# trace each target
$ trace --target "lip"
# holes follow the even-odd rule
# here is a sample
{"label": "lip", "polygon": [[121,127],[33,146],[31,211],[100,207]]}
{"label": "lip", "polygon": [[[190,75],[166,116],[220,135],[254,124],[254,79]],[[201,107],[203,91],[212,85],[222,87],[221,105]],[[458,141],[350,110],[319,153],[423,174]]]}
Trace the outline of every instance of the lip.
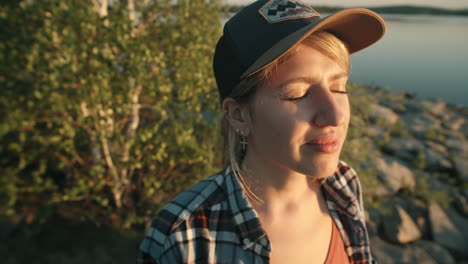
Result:
{"label": "lip", "polygon": [[306,143],[307,146],[309,146],[316,151],[328,154],[331,154],[336,152],[339,151],[340,147],[339,140],[335,139],[315,139],[317,140],[312,140]]}

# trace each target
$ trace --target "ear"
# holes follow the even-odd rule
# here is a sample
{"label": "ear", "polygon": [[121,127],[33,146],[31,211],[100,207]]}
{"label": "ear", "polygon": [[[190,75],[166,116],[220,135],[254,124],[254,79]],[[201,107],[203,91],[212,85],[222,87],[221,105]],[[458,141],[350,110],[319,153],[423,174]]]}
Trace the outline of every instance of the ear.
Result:
{"label": "ear", "polygon": [[236,130],[243,131],[243,136],[247,136],[250,132],[250,114],[247,106],[239,104],[237,101],[229,97],[223,100],[222,106],[223,112],[226,117],[232,128]]}

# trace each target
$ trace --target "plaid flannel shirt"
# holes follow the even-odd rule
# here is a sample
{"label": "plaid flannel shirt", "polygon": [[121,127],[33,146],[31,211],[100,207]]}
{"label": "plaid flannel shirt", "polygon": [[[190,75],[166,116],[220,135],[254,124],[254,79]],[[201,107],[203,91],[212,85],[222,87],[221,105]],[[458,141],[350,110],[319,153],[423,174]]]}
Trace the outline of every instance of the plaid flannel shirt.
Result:
{"label": "plaid flannel shirt", "polygon": [[[140,246],[140,254],[136,263],[158,263],[162,264],[187,263],[269,263],[269,256],[272,249],[265,232],[261,227],[257,214],[251,206],[232,170],[228,166],[226,170],[203,180],[178,196],[165,207],[161,211],[154,220],[151,227]],[[371,255],[364,214],[360,183],[354,170],[341,160],[335,173],[322,181],[322,189],[330,213],[341,235],[347,253],[351,263],[375,263]]]}

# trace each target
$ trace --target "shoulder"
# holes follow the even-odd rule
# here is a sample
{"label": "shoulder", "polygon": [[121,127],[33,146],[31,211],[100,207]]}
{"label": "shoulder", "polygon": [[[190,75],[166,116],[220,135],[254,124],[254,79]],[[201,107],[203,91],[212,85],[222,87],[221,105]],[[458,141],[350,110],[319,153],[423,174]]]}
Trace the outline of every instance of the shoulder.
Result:
{"label": "shoulder", "polygon": [[[140,246],[140,252],[150,255],[153,259],[158,259],[169,250],[177,250],[176,245],[181,242],[180,239],[185,239],[187,231],[188,231],[183,223],[188,221],[192,221],[200,212],[208,211],[215,207],[219,207],[219,203],[226,201],[226,194],[223,185],[225,179],[224,172],[220,172],[199,182],[177,196],[162,209],[154,219],[150,228]],[[195,225],[191,228],[197,228]]]}
{"label": "shoulder", "polygon": [[[165,233],[171,229],[172,229],[189,217],[193,215],[193,213],[202,208],[208,208],[219,202],[226,195],[223,186],[224,180],[225,178],[223,173],[218,173],[199,182],[178,195],[162,209],[153,222],[153,226],[157,226]],[[162,223],[168,223],[165,225]]]}

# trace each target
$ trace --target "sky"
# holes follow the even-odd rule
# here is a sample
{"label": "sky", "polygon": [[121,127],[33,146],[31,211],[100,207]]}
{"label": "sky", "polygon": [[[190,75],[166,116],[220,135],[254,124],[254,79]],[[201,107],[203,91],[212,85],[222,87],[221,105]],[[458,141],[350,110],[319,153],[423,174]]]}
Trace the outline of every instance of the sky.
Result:
{"label": "sky", "polygon": [[[303,0],[306,2],[312,5],[312,6],[317,5],[335,6],[344,7],[373,7],[377,6],[398,5],[408,5],[431,6],[452,9],[468,8],[468,0]],[[223,0],[233,4],[244,4],[252,2],[254,0]]]}

